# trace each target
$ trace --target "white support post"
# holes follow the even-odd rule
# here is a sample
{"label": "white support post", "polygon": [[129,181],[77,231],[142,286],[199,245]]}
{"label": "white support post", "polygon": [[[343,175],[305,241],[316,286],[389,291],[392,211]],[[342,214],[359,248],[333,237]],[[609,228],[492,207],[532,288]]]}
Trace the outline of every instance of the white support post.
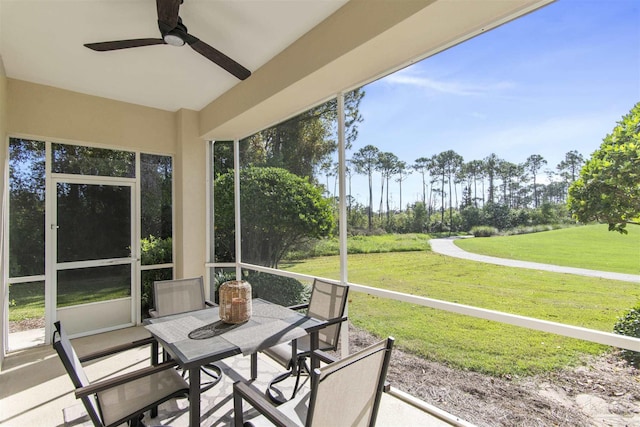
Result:
{"label": "white support post", "polygon": [[[346,184],[345,180],[346,172],[346,154],[345,131],[345,120],[344,93],[340,92],[337,96],[337,109],[338,125],[337,129],[338,137],[338,165],[339,187],[339,236],[340,258],[340,280],[342,284],[348,284],[347,245],[347,217]],[[349,353],[349,337],[348,324],[346,321],[342,326],[340,334],[340,339],[342,343],[341,352],[341,357],[346,357]],[[347,302],[344,315],[348,315],[349,308]]]}
{"label": "white support post", "polygon": [[235,254],[236,276],[236,280],[241,280],[241,269],[240,264],[242,260],[241,257],[241,227],[240,192],[240,163],[239,140],[235,138],[233,147],[234,157],[234,194],[235,216]]}
{"label": "white support post", "polygon": [[45,253],[45,344],[51,344],[53,337],[52,325],[57,320],[57,282],[55,260],[54,256],[57,243],[57,233],[53,231],[57,224],[57,214],[56,210],[57,200],[57,190],[53,182],[51,165],[52,157],[52,143],[47,141],[45,145]]}

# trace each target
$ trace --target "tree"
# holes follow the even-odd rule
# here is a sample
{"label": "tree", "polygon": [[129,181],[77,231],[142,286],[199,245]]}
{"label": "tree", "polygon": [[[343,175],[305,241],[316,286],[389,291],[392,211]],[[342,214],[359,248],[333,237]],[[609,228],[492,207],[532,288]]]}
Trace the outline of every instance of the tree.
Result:
{"label": "tree", "polygon": [[441,191],[441,221],[444,225],[444,212],[445,200],[444,200],[446,192],[444,190],[445,182],[448,182],[449,192],[448,190],[449,200],[450,223],[452,222],[453,206],[453,200],[451,196],[452,192],[452,186],[454,178],[462,166],[463,162],[463,158],[453,150],[448,150],[438,154],[433,157],[433,163],[431,171],[431,175],[437,175],[440,177]]}
{"label": "tree", "polygon": [[[336,195],[338,176],[339,174],[338,169],[339,167],[338,162],[334,162],[330,157],[320,164],[319,169],[325,177],[326,180],[325,189],[327,196],[334,197],[334,199]],[[331,191],[330,180],[334,176],[334,182],[333,191]]]}
{"label": "tree", "polygon": [[560,174],[563,179],[570,184],[576,181],[582,166],[584,163],[584,158],[577,150],[573,150],[566,153],[564,160],[559,163],[556,167],[557,170]]}
{"label": "tree", "polygon": [[[281,168],[248,167],[240,170],[240,184],[242,225],[241,229],[243,260],[261,265],[277,268],[280,260],[290,248],[309,239],[329,236],[335,227],[330,201],[322,196],[322,190],[305,178],[299,177]],[[233,253],[233,239],[224,233],[233,235],[234,225],[234,190],[233,173],[229,172],[218,177],[215,181],[215,228],[220,237],[216,236],[216,253],[228,256]]]}
{"label": "tree", "polygon": [[517,189],[516,185],[517,185],[522,174],[520,172],[521,166],[505,160],[500,160],[496,172],[497,176],[502,180],[503,198],[503,204],[511,208],[514,208],[514,198],[513,194]]}
{"label": "tree", "polygon": [[352,193],[352,182],[353,168],[351,160],[347,160],[345,166],[345,176],[347,179],[348,186],[347,201],[347,216],[350,217],[351,213],[351,208],[353,200]]}
{"label": "tree", "polygon": [[429,170],[431,166],[431,158],[421,157],[417,159],[412,167],[413,169],[421,174],[422,178],[422,201],[423,205],[426,205],[426,184],[425,177]]}
{"label": "tree", "polygon": [[370,231],[372,228],[372,200],[373,196],[372,189],[372,176],[377,164],[379,149],[372,145],[367,145],[354,153],[351,162],[355,168],[357,173],[361,174],[365,174],[368,176],[369,196],[368,227]]}
{"label": "tree", "polygon": [[400,211],[402,212],[403,208],[402,201],[402,182],[407,179],[411,172],[411,171],[408,167],[407,163],[403,161],[398,161],[396,166],[396,172],[398,176],[395,181],[399,183],[399,201]]}
{"label": "tree", "polygon": [[566,153],[564,159],[556,165],[557,176],[561,177],[561,182],[554,184],[551,189],[553,193],[553,196],[558,203],[566,203],[568,194],[568,189],[577,179],[584,162],[584,158],[577,150],[573,150]]}
{"label": "tree", "polygon": [[9,146],[9,233],[9,277],[44,275],[45,271],[45,166],[45,142],[11,138]]}
{"label": "tree", "polygon": [[539,203],[538,195],[537,190],[537,183],[536,181],[537,173],[547,162],[541,155],[535,154],[528,157],[525,163],[525,170],[531,173],[533,181],[534,201],[534,207],[537,208]]}
{"label": "tree", "polygon": [[475,208],[479,207],[477,203],[479,199],[477,195],[477,179],[483,179],[483,160],[473,160],[465,164],[465,168],[468,175],[470,175],[473,180],[473,188],[474,186],[473,195],[473,200]]}
{"label": "tree", "polygon": [[440,211],[441,217],[440,221],[441,227],[444,225],[444,212],[445,200],[444,202],[445,193],[444,188],[446,176],[446,165],[445,156],[442,152],[441,154],[431,156],[431,162],[430,173],[434,178],[434,184],[436,181],[436,176],[440,182],[439,190],[441,197]]}
{"label": "tree", "polygon": [[610,134],[605,137],[599,149],[595,151],[580,172],[580,176],[569,189],[569,197],[568,201],[569,209],[577,220],[583,222],[595,221],[608,223],[610,231],[617,231],[623,234],[627,233],[626,224],[640,224],[640,101],[618,123]]}
{"label": "tree", "polygon": [[381,190],[380,207],[379,211],[382,216],[382,206],[385,184],[386,184],[386,208],[387,224],[389,221],[390,210],[389,205],[389,181],[391,176],[397,173],[397,165],[399,161],[398,157],[394,154],[389,152],[380,152],[378,156],[377,170],[381,172]]}
{"label": "tree", "polygon": [[494,203],[495,191],[495,177],[500,160],[495,153],[491,153],[490,155],[483,160],[484,164],[484,172],[489,180],[488,197],[488,203]]}
{"label": "tree", "polygon": [[[266,166],[281,167],[300,176],[314,177],[321,164],[329,160],[337,148],[335,133],[337,118],[337,100],[333,99],[325,103],[310,109],[301,114],[270,128],[257,133],[243,140],[242,165]],[[345,108],[346,148],[348,149],[357,137],[357,126],[363,120],[359,110],[359,104],[364,95],[364,90],[357,89],[345,95]]]}
{"label": "tree", "polygon": [[449,212],[450,232],[453,227],[453,202],[451,197],[452,191],[452,183],[459,172],[464,162],[464,158],[453,150],[448,150],[442,153],[446,172],[448,181],[449,189]]}

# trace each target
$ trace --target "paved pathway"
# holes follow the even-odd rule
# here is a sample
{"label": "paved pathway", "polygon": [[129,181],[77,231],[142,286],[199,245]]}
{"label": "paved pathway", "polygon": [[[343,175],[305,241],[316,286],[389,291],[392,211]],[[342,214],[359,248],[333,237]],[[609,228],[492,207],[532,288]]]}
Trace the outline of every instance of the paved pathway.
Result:
{"label": "paved pathway", "polygon": [[509,259],[500,258],[476,254],[465,251],[454,244],[455,238],[448,238],[444,239],[434,239],[430,240],[431,247],[434,252],[445,255],[474,261],[506,266],[548,271],[552,272],[572,274],[616,280],[640,283],[640,275],[609,272],[561,266]]}

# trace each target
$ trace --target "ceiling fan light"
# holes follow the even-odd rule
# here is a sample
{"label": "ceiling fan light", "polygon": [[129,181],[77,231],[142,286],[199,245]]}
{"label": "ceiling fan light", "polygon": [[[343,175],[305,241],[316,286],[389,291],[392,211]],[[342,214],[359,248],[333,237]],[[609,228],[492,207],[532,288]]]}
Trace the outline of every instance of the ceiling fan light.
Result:
{"label": "ceiling fan light", "polygon": [[180,36],[173,34],[169,33],[169,34],[164,35],[163,40],[168,44],[174,46],[182,46],[186,43],[185,42]]}

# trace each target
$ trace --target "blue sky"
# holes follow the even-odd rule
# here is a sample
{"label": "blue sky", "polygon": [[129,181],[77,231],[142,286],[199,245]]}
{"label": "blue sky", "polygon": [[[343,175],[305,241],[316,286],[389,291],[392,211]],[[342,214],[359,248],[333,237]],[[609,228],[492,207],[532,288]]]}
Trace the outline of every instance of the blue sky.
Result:
{"label": "blue sky", "polygon": [[[560,0],[555,3],[365,86],[366,94],[359,108],[365,121],[359,125],[359,135],[348,155],[369,144],[392,153],[411,165],[419,157],[427,157],[451,149],[463,156],[465,161],[484,158],[492,153],[513,163],[523,163],[530,154],[540,154],[548,161],[546,168],[555,168],[569,150],[577,150],[587,159],[620,119],[640,100],[640,0]],[[418,200],[421,191],[420,176],[415,173],[403,183],[403,205]],[[366,177],[354,177],[352,181],[353,196],[366,206],[368,194]],[[398,205],[399,183],[393,182],[390,187],[394,207]],[[374,180],[374,207],[379,200],[379,175]]]}

